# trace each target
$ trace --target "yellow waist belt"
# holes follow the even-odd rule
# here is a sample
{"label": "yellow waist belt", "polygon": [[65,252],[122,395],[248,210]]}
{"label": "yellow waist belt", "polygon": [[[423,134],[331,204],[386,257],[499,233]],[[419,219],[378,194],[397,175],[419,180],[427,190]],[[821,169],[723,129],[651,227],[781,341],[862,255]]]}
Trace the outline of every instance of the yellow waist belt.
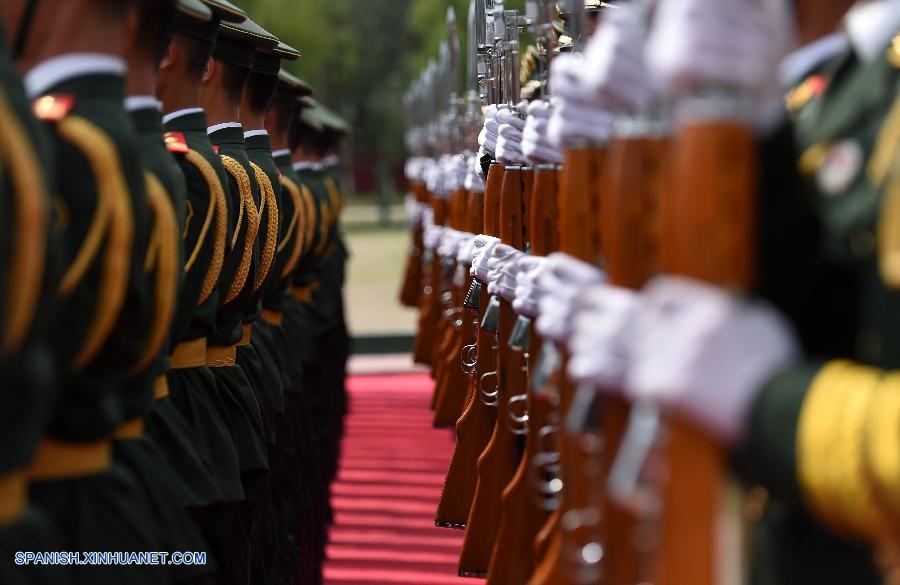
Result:
{"label": "yellow waist belt", "polygon": [[[154,397],[157,401],[165,398],[169,396],[169,388],[167,378],[164,374],[156,378],[154,382]],[[205,350],[204,352],[204,366],[205,364]]]}
{"label": "yellow waist belt", "polygon": [[236,346],[212,346],[207,348],[206,357],[206,365],[211,368],[225,367],[230,366],[235,364],[236,352]]}
{"label": "yellow waist belt", "polygon": [[307,285],[301,287],[297,286],[293,287],[292,293],[295,299],[301,302],[307,302],[311,300],[313,292],[318,286],[318,282],[315,281]]}
{"label": "yellow waist belt", "polygon": [[105,440],[88,443],[67,443],[45,438],[39,443],[27,473],[28,477],[32,481],[50,481],[83,477],[101,473],[110,467],[112,460],[112,444],[110,440]]}
{"label": "yellow waist belt", "polygon": [[249,345],[251,341],[252,331],[252,324],[243,324],[243,332],[242,339],[237,343],[237,347],[243,347]]}
{"label": "yellow waist belt", "polygon": [[170,369],[175,370],[202,367],[207,364],[207,338],[200,338],[194,340],[183,342],[178,344],[170,357]]}
{"label": "yellow waist belt", "polygon": [[18,521],[25,513],[27,501],[27,495],[28,477],[25,471],[20,470],[0,476],[0,526],[8,526]]}
{"label": "yellow waist belt", "polygon": [[273,326],[278,327],[283,324],[284,312],[271,310],[263,309],[261,316],[268,323]]}
{"label": "yellow waist belt", "polygon": [[143,417],[139,417],[122,423],[113,435],[115,439],[122,440],[128,440],[140,438],[144,432],[144,421]]}

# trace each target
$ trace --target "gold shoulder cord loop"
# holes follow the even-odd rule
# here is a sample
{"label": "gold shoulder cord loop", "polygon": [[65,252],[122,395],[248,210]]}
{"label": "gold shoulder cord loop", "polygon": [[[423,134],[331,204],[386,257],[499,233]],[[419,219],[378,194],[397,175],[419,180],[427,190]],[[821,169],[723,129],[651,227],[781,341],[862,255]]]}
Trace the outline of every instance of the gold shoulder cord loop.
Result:
{"label": "gold shoulder cord loop", "polygon": [[134,229],[134,222],[128,188],[121,170],[119,156],[110,138],[93,123],[79,116],[70,116],[57,123],[58,135],[81,151],[87,158],[97,182],[97,198],[95,216],[88,233],[74,261],[64,276],[59,292],[63,296],[71,293],[81,281],[99,250],[102,238],[106,235],[106,247],[93,320],[79,353],[73,361],[72,367],[76,372],[89,364],[109,337],[121,311],[125,299],[131,260]]}
{"label": "gold shoulder cord loop", "polygon": [[330,240],[330,233],[332,221],[332,211],[329,204],[323,200],[320,207],[320,238],[315,251],[316,255],[321,257],[324,253]]}
{"label": "gold shoulder cord loop", "polygon": [[259,212],[260,218],[267,208],[267,216],[266,237],[261,256],[260,266],[255,276],[253,287],[254,292],[259,291],[266,279],[273,263],[278,245],[279,225],[279,211],[272,183],[262,168],[251,162],[260,188],[262,197]]}
{"label": "gold shoulder cord loop", "polygon": [[[226,156],[221,157],[226,170],[237,182],[240,190],[242,214],[246,213],[248,225],[244,245],[243,255],[236,275],[226,296],[225,303],[229,303],[237,297],[245,285],[248,278],[253,252],[253,247],[259,228],[259,216],[252,195],[249,177],[243,167],[233,158]],[[241,218],[239,218],[232,246],[236,245],[236,238],[239,231]]]}
{"label": "gold shoulder cord loop", "polygon": [[316,232],[316,203],[314,195],[306,185],[301,183],[299,186],[306,217],[306,229],[304,235],[303,254],[309,253],[312,249]]}
{"label": "gold shoulder cord loop", "polygon": [[796,444],[799,485],[806,495],[811,511],[830,527],[842,534],[871,541],[877,540],[880,532],[879,515],[873,502],[871,485],[865,472],[864,446],[866,419],[870,404],[882,375],[880,370],[846,361],[839,360],[827,363],[813,380],[803,405],[798,423]]}
{"label": "gold shoulder cord loop", "polygon": [[333,216],[332,219],[336,219],[340,214],[342,207],[342,202],[339,190],[333,178],[329,176],[325,178],[325,184],[329,194],[329,200]]}
{"label": "gold shoulder cord loop", "polygon": [[156,274],[154,297],[154,319],[144,355],[134,367],[131,373],[141,373],[150,366],[160,352],[167,338],[176,302],[178,275],[178,249],[179,233],[176,215],[168,194],[157,177],[149,173],[145,173],[146,194],[148,203],[155,220],[151,240],[151,245],[147,252],[147,261],[144,268],[146,273],[155,270]]}
{"label": "gold shoulder cord loop", "polygon": [[197,151],[189,149],[186,154],[186,160],[197,168],[207,185],[210,196],[209,208],[195,246],[186,263],[184,269],[185,273],[189,272],[195,263],[204,244],[211,224],[215,216],[215,226],[213,255],[205,278],[197,304],[202,305],[214,291],[220,276],[224,261],[225,246],[227,237],[227,205],[223,187],[212,165]]}
{"label": "gold shoulder cord loop", "polygon": [[232,158],[222,154],[221,158],[223,166],[228,173],[238,183],[239,193],[239,206],[238,215],[230,243],[229,250],[233,250],[237,244],[238,234],[243,224],[245,208],[247,204],[247,199],[245,196],[245,189],[250,190],[249,180],[242,166]]}
{"label": "gold shoulder cord loop", "polygon": [[280,181],[291,198],[294,208],[294,213],[284,239],[279,248],[279,253],[293,236],[293,244],[290,251],[290,255],[282,270],[281,277],[286,277],[295,269],[303,250],[306,237],[308,218],[304,213],[304,206],[298,186],[289,178],[282,176]]}
{"label": "gold shoulder cord loop", "polygon": [[30,139],[22,128],[4,94],[0,91],[0,126],[6,147],[1,149],[2,167],[7,170],[12,183],[15,206],[15,223],[11,233],[12,241],[7,289],[6,324],[0,343],[0,349],[5,353],[18,349],[24,341],[35,314],[42,284],[48,222],[48,206],[46,186],[37,158]]}

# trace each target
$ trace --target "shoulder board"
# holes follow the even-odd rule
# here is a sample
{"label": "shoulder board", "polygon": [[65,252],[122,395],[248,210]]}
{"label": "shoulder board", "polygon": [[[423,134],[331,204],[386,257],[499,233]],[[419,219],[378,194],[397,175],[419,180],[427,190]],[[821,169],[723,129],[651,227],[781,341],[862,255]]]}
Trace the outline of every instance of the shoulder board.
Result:
{"label": "shoulder board", "polygon": [[65,118],[72,110],[76,103],[76,96],[69,94],[57,94],[55,95],[46,95],[34,100],[32,107],[34,115],[40,120],[47,122],[58,122]]}
{"label": "shoulder board", "polygon": [[213,145],[213,151],[217,154],[219,154],[220,148],[218,145]]}
{"label": "shoulder board", "polygon": [[167,132],[164,136],[166,146],[169,152],[177,154],[185,154],[188,152],[189,148],[186,141],[185,135],[181,132]]}
{"label": "shoulder board", "polygon": [[798,85],[788,92],[786,99],[786,104],[789,111],[795,113],[801,109],[811,101],[821,96],[829,86],[829,79],[822,75],[815,74],[807,77]]}

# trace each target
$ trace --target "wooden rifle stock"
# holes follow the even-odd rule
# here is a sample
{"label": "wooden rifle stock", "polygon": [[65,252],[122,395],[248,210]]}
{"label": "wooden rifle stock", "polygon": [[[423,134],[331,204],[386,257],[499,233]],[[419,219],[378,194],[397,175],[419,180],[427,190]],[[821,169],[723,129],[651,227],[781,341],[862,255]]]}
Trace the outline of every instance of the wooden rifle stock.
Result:
{"label": "wooden rifle stock", "polygon": [[[513,392],[521,393],[525,388],[524,356],[511,350],[507,342],[518,318],[507,300],[500,299],[497,360],[499,380],[497,402],[497,416],[493,434],[478,463],[478,483],[469,517],[460,560],[460,575],[486,575],[501,520],[503,491],[515,474],[520,456],[516,435],[510,427],[509,400]],[[524,203],[523,196],[524,180],[521,166],[507,166],[504,172],[499,208],[500,238],[503,243],[520,249],[524,247]]]}
{"label": "wooden rifle stock", "polygon": [[[606,163],[606,150],[602,147],[567,148],[559,182],[560,186],[558,199],[560,251],[588,263],[599,265],[602,240],[600,226],[600,194]],[[580,474],[590,464],[591,455],[575,441],[563,433],[559,441],[561,473],[564,485],[559,509],[548,520],[535,542],[536,551],[544,553],[528,585],[549,585],[564,584],[570,581],[566,554],[570,541],[583,539],[584,530],[565,530],[563,519],[567,513],[583,509],[591,504],[590,489],[599,489],[598,486],[587,486]],[[568,413],[574,397],[575,388],[564,375],[560,375],[559,391],[560,395],[559,419],[564,420]],[[561,370],[565,371],[565,358]]]}
{"label": "wooden rifle stock", "polygon": [[[662,177],[661,168],[666,143],[663,139],[636,136],[617,139],[610,149],[606,184],[601,194],[601,222],[607,275],[612,285],[638,290],[658,268],[659,212],[659,183]],[[608,498],[603,499],[603,530],[607,553],[604,559],[604,574],[608,585],[632,585],[643,580],[655,582],[657,575],[646,575],[648,569],[640,566],[640,559],[635,545],[640,521],[630,512]],[[605,439],[603,463],[604,476],[608,475],[626,430],[629,407],[625,400],[606,396],[602,401],[602,417]]]}
{"label": "wooden rifle stock", "polygon": [[[526,379],[528,422],[525,449],[516,473],[503,493],[502,520],[487,579],[488,585],[526,585],[534,570],[536,559],[534,544],[535,539],[547,520],[549,513],[546,507],[537,506],[542,496],[534,489],[532,470],[533,462],[540,450],[541,432],[550,425],[551,405],[545,396],[540,396],[531,391],[530,377]],[[531,251],[534,255],[546,255],[555,250],[557,243],[556,175],[557,171],[554,166],[545,165],[535,168],[532,177],[531,195],[524,200]],[[531,356],[537,355],[543,343],[531,332]],[[529,373],[538,360],[529,358]],[[526,183],[526,193],[530,190]]]}
{"label": "wooden rifle stock", "polygon": [[[423,273],[422,260],[424,229],[420,221],[413,229],[412,240],[408,254],[406,267],[400,293],[400,301],[405,307],[419,308],[419,299],[422,292],[422,286]],[[420,182],[411,182],[410,189],[415,196],[417,203],[427,203],[427,192],[424,184]]]}
{"label": "wooden rifle stock", "polygon": [[[432,357],[437,325],[440,314],[440,283],[441,275],[440,264],[437,254],[433,252],[430,259],[426,258],[424,262],[424,281],[423,293],[420,299],[420,314],[417,334],[414,346],[414,362],[433,367]],[[432,194],[429,196],[434,214],[434,225],[443,225],[445,221],[445,201]]]}
{"label": "wooden rifle stock", "polygon": [[[455,425],[465,405],[467,394],[467,377],[460,365],[460,355],[473,326],[471,318],[463,308],[465,296],[469,279],[467,277],[462,284],[452,282],[453,304],[454,311],[447,319],[445,338],[437,355],[443,364],[444,374],[442,381],[443,385],[438,392],[434,423],[434,427],[449,427]],[[468,193],[463,189],[459,189],[454,194],[451,200],[452,227],[461,231],[465,230],[469,223],[466,216],[468,208]]]}
{"label": "wooden rifle stock", "polygon": [[[479,457],[490,440],[496,419],[497,410],[495,405],[489,404],[481,395],[482,385],[489,389],[492,380],[496,383],[496,355],[497,339],[495,333],[482,330],[479,326],[477,337],[477,363],[474,376],[470,379],[467,405],[456,426],[456,442],[438,506],[435,521],[438,526],[462,528],[466,525],[474,496],[478,478],[477,466]],[[484,194],[470,193],[469,206],[472,232],[495,236],[499,234],[499,204],[503,170],[501,165],[493,164],[490,169]],[[477,321],[480,325],[488,305],[489,296],[485,285],[481,287]]]}
{"label": "wooden rifle stock", "polygon": [[[755,218],[755,143],[751,130],[742,124],[726,122],[698,122],[684,125],[677,131],[673,147],[671,190],[660,203],[663,220],[661,263],[664,271],[704,280],[734,290],[747,290],[754,280]],[[715,585],[718,580],[717,553],[717,531],[725,482],[725,454],[720,445],[685,421],[670,417],[664,450],[668,471],[664,494],[661,532],[660,585]]]}

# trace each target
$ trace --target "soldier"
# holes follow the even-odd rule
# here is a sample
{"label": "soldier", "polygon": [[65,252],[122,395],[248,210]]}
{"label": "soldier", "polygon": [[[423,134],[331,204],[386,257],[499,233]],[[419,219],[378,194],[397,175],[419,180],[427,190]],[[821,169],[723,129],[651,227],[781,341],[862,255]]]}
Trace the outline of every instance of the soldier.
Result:
{"label": "soldier", "polygon": [[[200,484],[207,490],[217,490],[212,478],[204,468],[191,442],[187,422],[166,402],[157,409],[157,400],[167,400],[165,374],[168,369],[168,351],[166,347],[172,324],[177,321],[179,331],[188,323],[197,299],[182,300],[182,314],[176,314],[176,300],[185,292],[181,288],[184,260],[183,242],[181,236],[187,209],[187,190],[185,178],[174,155],[183,156],[187,147],[183,140],[163,141],[161,104],[155,99],[159,62],[166,47],[168,31],[177,9],[191,18],[211,20],[213,12],[199,0],[160,3],[155,0],[139,0],[132,9],[138,28],[126,52],[128,66],[126,107],[137,131],[143,157],[149,201],[156,214],[153,240],[157,247],[151,254],[147,267],[154,278],[154,310],[153,351],[147,354],[146,363],[153,362],[142,376],[155,379],[154,394],[124,406],[126,419],[136,418],[153,411],[155,433],[145,437],[137,426],[132,432],[119,437],[115,444],[117,458],[130,467],[141,481],[160,528],[158,538],[167,551],[204,550],[199,535],[184,508],[199,505],[193,490]],[[200,572],[210,573],[213,566],[177,566],[175,574],[178,580],[190,578]],[[181,473],[178,477],[169,462],[177,464]]]}
{"label": "soldier", "polygon": [[[14,51],[36,114],[50,133],[58,155],[58,188],[62,236],[67,255],[59,293],[60,309],[54,321],[59,365],[64,374],[48,425],[28,470],[32,497],[59,525],[69,551],[155,551],[154,521],[144,495],[130,471],[113,460],[112,438],[134,428],[135,419],[127,420],[123,407],[152,397],[152,379],[127,385],[128,380],[145,369],[152,341],[154,307],[150,280],[144,270],[153,219],[146,196],[137,140],[124,107],[126,66],[121,56],[126,46],[128,3],[99,0],[78,0],[61,5],[47,2],[4,3],[4,17],[14,33]],[[75,583],[164,583],[169,579],[161,567],[120,565],[109,567],[78,566],[69,572]]]}
{"label": "soldier", "polygon": [[207,118],[200,105],[200,85],[222,19],[241,20],[247,18],[243,11],[223,1],[206,2],[213,11],[213,19],[205,21],[188,12],[179,11],[171,27],[172,35],[160,64],[156,92],[163,105],[163,127],[168,145],[179,151],[175,156],[187,183],[188,209],[184,224],[184,282],[170,341],[170,370],[167,375],[168,397],[156,400],[155,411],[174,409],[187,421],[187,429],[168,428],[174,417],[152,417],[147,430],[156,437],[167,435],[179,436],[184,429],[201,465],[195,466],[188,452],[170,459],[192,496],[191,514],[204,534],[225,578],[241,573],[233,555],[228,554],[230,542],[247,538],[236,513],[237,503],[245,500],[240,474],[238,454],[233,438],[232,413],[246,414],[219,392],[206,358],[207,339],[214,334],[217,312],[225,300],[219,283],[233,280],[238,262],[232,257],[240,254],[226,248],[231,236],[229,219],[236,216],[237,208],[229,209],[231,198],[227,174],[207,135]]}
{"label": "soldier", "polygon": [[[248,157],[239,113],[244,89],[251,72],[257,45],[274,49],[279,44],[276,38],[249,19],[241,23],[222,23],[201,87],[201,98],[211,125],[208,129],[211,142],[216,146],[228,173],[232,193],[233,225],[231,245],[239,262],[234,281],[222,283],[224,306],[219,313],[217,329],[208,351],[210,365],[220,366],[214,368],[220,391],[233,397],[244,413],[232,416],[241,464],[242,480],[248,500],[244,514],[250,531],[247,572],[259,569],[252,552],[270,519],[267,493],[269,489],[267,447],[274,439],[268,396],[254,351],[250,347],[252,325],[261,312],[259,287],[271,266],[272,253],[276,246],[278,215],[273,190],[262,188],[259,175]],[[241,365],[237,362],[240,346]]]}
{"label": "soldier", "polygon": [[28,479],[26,469],[44,429],[44,424],[53,404],[52,391],[58,373],[53,362],[47,326],[51,323],[59,277],[56,264],[60,251],[54,243],[51,192],[55,190],[52,153],[47,137],[33,116],[22,86],[7,56],[4,32],[0,30],[0,123],[6,144],[15,145],[16,154],[8,150],[9,157],[2,163],[4,180],[0,192],[3,240],[0,244],[0,261],[4,267],[2,299],[5,309],[0,320],[2,378],[0,386],[4,391],[2,454],[0,477],[0,553],[9,560],[0,569],[0,581],[16,585],[65,582],[59,569],[18,567],[11,561],[15,552],[23,550],[55,550],[63,547],[56,528],[42,510],[28,502]]}

